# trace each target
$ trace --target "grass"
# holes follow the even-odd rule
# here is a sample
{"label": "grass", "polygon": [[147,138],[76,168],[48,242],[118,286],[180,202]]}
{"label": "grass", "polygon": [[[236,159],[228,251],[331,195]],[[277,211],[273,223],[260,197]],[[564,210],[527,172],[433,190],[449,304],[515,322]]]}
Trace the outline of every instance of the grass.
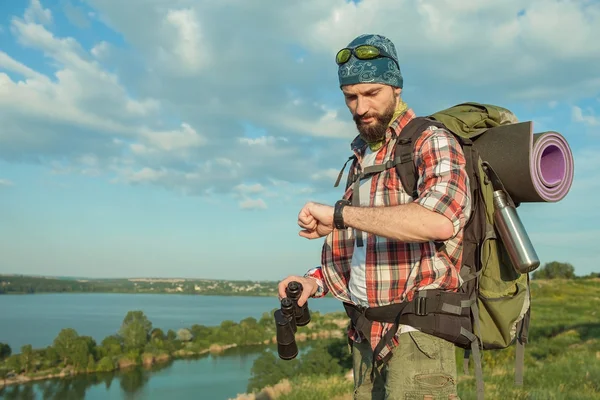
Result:
{"label": "grass", "polygon": [[[515,346],[502,350],[484,352],[483,365],[486,399],[545,400],[600,399],[600,280],[596,279],[573,280],[532,281],[532,310],[529,341],[525,348],[524,386],[520,387],[514,386]],[[282,400],[303,400],[322,399],[351,400],[352,382],[340,376],[320,377],[314,376],[290,380],[288,389],[271,398]],[[458,361],[459,394],[462,400],[476,399],[475,384],[472,362],[470,374],[463,375],[462,361]],[[462,360],[462,350],[457,349],[457,360]]]}
{"label": "grass", "polygon": [[309,376],[290,380],[291,390],[276,398],[279,400],[308,400],[319,399],[342,400],[351,400],[351,395],[353,387],[352,382],[341,376],[318,377],[314,376]]}
{"label": "grass", "polygon": [[[485,352],[483,361],[486,399],[576,399],[600,399],[600,280],[559,280],[532,282],[532,308],[529,343],[525,348],[525,359],[524,382],[523,387],[514,387],[514,364],[515,348],[511,347],[505,350]],[[462,375],[462,363],[459,363],[459,392],[463,400],[476,399],[474,374]]]}

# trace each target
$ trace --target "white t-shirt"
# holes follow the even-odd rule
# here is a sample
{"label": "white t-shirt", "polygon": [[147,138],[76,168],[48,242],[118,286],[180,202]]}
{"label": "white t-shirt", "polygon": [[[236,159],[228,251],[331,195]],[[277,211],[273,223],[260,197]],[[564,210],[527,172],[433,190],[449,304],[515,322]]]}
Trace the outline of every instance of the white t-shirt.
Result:
{"label": "white t-shirt", "polygon": [[[349,289],[351,300],[355,303],[363,306],[368,307],[366,287],[366,269],[365,265],[366,259],[366,233],[360,232],[363,238],[364,247],[359,247],[355,244],[351,265],[351,269],[349,283]],[[370,198],[371,178],[361,179],[359,192],[360,202],[361,206],[370,206]],[[363,169],[374,164],[376,157],[376,153],[373,153],[368,146],[361,164]],[[398,333],[402,333],[417,330],[407,325],[400,325]]]}

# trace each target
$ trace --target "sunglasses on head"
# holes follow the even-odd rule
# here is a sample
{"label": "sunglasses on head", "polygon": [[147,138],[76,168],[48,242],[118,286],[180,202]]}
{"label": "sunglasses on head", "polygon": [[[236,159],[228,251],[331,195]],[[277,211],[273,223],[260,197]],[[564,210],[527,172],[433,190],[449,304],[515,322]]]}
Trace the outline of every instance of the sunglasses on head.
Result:
{"label": "sunglasses on head", "polygon": [[357,59],[362,60],[369,60],[378,58],[385,57],[389,58],[394,61],[399,68],[398,64],[392,55],[385,51],[385,50],[372,45],[360,45],[354,48],[344,48],[339,51],[336,55],[336,64],[341,65],[347,63],[353,53]]}

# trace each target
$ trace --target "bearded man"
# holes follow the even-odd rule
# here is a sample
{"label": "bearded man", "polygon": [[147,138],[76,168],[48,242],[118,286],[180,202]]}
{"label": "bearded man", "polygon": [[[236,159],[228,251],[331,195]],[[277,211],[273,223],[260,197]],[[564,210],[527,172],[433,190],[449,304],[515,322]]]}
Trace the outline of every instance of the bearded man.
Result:
{"label": "bearded man", "polygon": [[340,87],[359,133],[350,144],[354,155],[342,199],[333,206],[309,202],[299,211],[300,236],[310,239],[325,238],[321,256],[321,265],[300,276],[289,276],[279,283],[279,296],[284,298],[286,285],[293,280],[300,282],[304,289],[298,305],[303,305],[309,297],[322,297],[329,292],[343,303],[351,319],[348,334],[353,359],[354,399],[458,399],[456,380],[457,376],[454,343],[419,331],[417,327],[374,321],[366,326],[352,316],[386,305],[412,301],[422,290],[435,289],[456,291],[462,282],[459,275],[463,248],[463,231],[471,209],[469,184],[463,151],[454,136],[446,130],[431,126],[424,129],[415,143],[413,157],[417,181],[417,193],[405,192],[395,168],[380,168],[378,173],[364,175],[360,172],[373,166],[382,166],[394,158],[397,139],[415,114],[402,98],[403,81],[394,44],[385,36],[363,33],[336,54]]}

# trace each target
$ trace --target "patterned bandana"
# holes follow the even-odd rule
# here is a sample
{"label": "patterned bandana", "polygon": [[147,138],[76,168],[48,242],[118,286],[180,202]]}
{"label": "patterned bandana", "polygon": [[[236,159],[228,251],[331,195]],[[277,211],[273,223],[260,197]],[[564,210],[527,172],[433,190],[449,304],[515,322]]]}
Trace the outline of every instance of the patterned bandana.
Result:
{"label": "patterned bandana", "polygon": [[377,47],[383,49],[393,56],[394,60],[387,57],[382,57],[370,60],[359,60],[353,54],[346,63],[339,66],[338,70],[338,74],[340,86],[361,83],[380,83],[402,88],[403,86],[403,78],[400,70],[397,64],[398,60],[396,50],[394,44],[387,38],[383,36],[374,34],[364,34],[359,36],[349,43],[347,47],[352,48],[365,44],[369,44]]}

